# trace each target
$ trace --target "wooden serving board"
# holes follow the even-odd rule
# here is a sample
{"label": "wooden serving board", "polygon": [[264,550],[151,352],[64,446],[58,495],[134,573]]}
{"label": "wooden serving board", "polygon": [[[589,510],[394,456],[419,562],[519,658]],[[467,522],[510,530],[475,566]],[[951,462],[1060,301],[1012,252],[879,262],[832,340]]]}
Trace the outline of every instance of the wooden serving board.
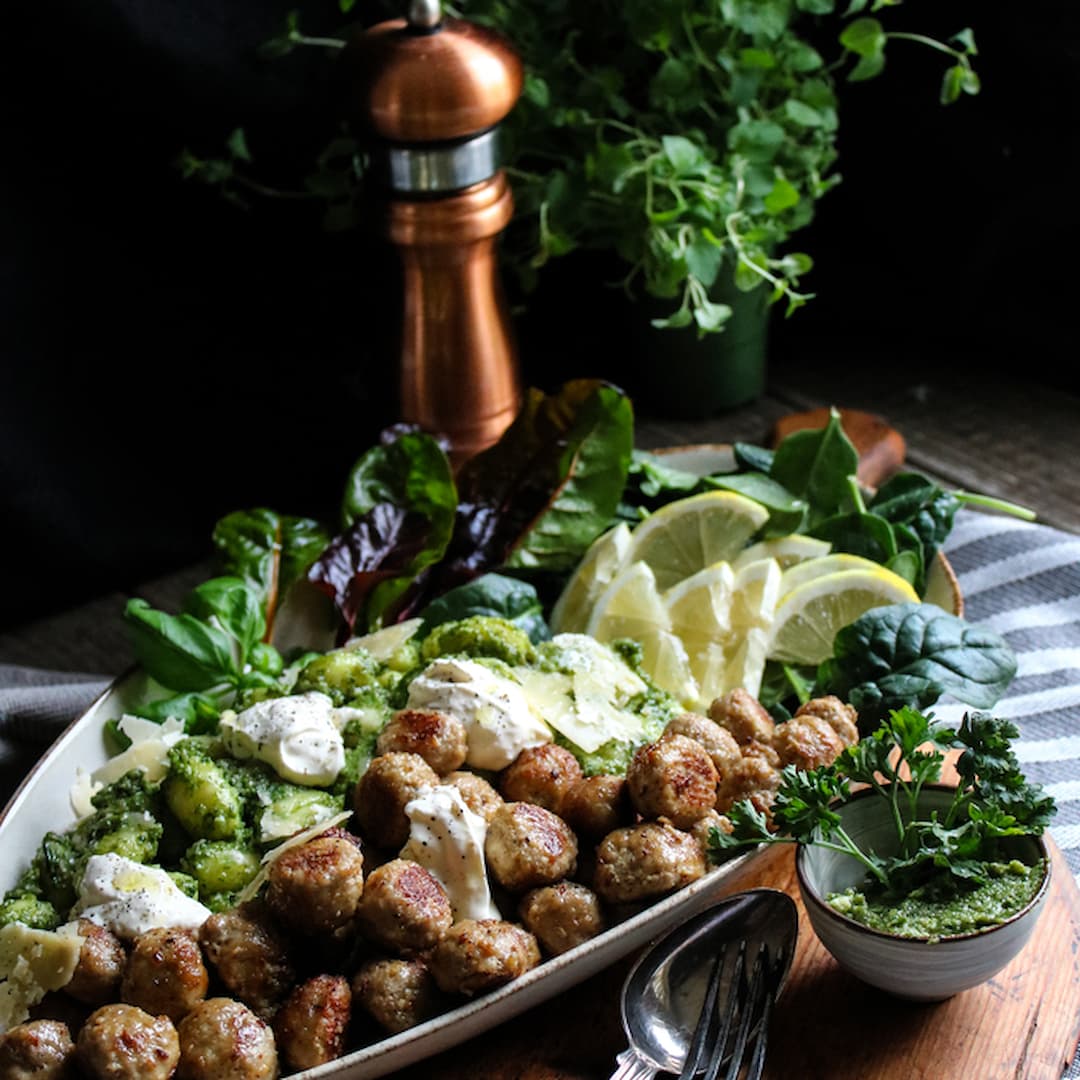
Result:
{"label": "wooden serving board", "polygon": [[[773,1080],[1059,1080],[1076,1049],[1080,1030],[1080,893],[1058,847],[1048,838],[1054,868],[1050,896],[1027,946],[1008,967],[987,983],[938,1004],[904,1002],[865,984],[844,972],[818,942],[799,898],[792,847],[777,846],[762,854],[726,891],[762,886],[782,889],[794,898],[799,908],[799,943],[789,980],[774,1017],[764,1077]],[[615,1066],[614,1056],[626,1046],[619,1018],[619,989],[635,957],[630,957],[557,998],[469,1043],[396,1074],[411,1080],[607,1080]]]}

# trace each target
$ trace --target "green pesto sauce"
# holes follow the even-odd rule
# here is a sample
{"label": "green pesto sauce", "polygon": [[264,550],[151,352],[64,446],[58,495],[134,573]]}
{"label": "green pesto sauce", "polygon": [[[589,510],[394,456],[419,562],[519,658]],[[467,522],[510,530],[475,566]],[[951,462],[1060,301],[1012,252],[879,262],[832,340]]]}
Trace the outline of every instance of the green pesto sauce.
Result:
{"label": "green pesto sauce", "polygon": [[1029,867],[1016,859],[1006,863],[988,863],[986,882],[947,898],[925,896],[923,890],[916,890],[902,900],[890,899],[853,889],[829,895],[826,900],[837,911],[875,930],[905,937],[924,937],[935,939],[947,936],[974,932],[1001,923],[1025,907],[1036,894],[1045,875],[1046,868],[1043,861]]}

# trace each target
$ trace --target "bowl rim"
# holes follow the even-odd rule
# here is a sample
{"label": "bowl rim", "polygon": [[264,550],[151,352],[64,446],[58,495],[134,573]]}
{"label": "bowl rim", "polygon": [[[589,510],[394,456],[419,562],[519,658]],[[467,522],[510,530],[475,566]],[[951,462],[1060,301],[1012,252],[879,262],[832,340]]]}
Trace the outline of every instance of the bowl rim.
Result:
{"label": "bowl rim", "polygon": [[[976,930],[955,934],[935,936],[916,936],[895,934],[869,927],[834,909],[807,880],[803,865],[807,844],[798,843],[795,861],[795,866],[800,892],[808,909],[812,906],[827,917],[869,938],[877,938],[896,943],[939,947],[951,944],[960,944],[983,937],[1021,920],[1038,906],[1047,895],[1053,871],[1052,861],[1044,833],[1028,836],[1038,847],[1045,869],[1038,890],[1024,907],[1003,920]],[[848,798],[834,801],[833,806],[847,806],[877,793],[868,787],[852,793]],[[957,786],[941,783],[924,784],[922,791],[954,792]]]}

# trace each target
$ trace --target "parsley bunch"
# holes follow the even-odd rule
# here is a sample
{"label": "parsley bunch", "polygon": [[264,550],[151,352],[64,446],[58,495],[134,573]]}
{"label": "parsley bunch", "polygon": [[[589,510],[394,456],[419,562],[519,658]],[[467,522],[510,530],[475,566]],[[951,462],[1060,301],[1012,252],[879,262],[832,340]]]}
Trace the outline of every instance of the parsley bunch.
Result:
{"label": "parsley bunch", "polygon": [[[866,867],[868,875],[885,896],[902,898],[921,888],[944,895],[987,880],[987,864],[1001,859],[1005,837],[1041,834],[1055,812],[1054,800],[1025,779],[1010,745],[1019,732],[1013,723],[982,713],[966,713],[959,730],[937,726],[930,717],[910,708],[895,710],[872,735],[845,749],[834,764],[805,772],[786,767],[773,805],[771,822],[746,799],[728,813],[734,829],[730,835],[714,828],[710,841],[710,854],[718,862],[733,850],[763,843],[792,842],[814,844],[851,855]],[[850,796],[852,784],[866,785],[887,802],[896,833],[896,853],[888,855],[860,848],[845,830],[837,806]],[[945,812],[920,813],[919,800],[924,786],[940,781],[947,748],[962,749],[956,767],[961,779]]]}

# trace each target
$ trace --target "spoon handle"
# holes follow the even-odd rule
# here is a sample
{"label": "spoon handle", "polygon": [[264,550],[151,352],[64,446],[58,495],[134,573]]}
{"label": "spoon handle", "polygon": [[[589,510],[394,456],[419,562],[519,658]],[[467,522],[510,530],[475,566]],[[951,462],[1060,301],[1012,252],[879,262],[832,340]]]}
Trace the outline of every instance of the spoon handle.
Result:
{"label": "spoon handle", "polygon": [[612,1075],[609,1080],[650,1080],[657,1075],[657,1070],[642,1059],[633,1048],[629,1048],[616,1057],[618,1067]]}

